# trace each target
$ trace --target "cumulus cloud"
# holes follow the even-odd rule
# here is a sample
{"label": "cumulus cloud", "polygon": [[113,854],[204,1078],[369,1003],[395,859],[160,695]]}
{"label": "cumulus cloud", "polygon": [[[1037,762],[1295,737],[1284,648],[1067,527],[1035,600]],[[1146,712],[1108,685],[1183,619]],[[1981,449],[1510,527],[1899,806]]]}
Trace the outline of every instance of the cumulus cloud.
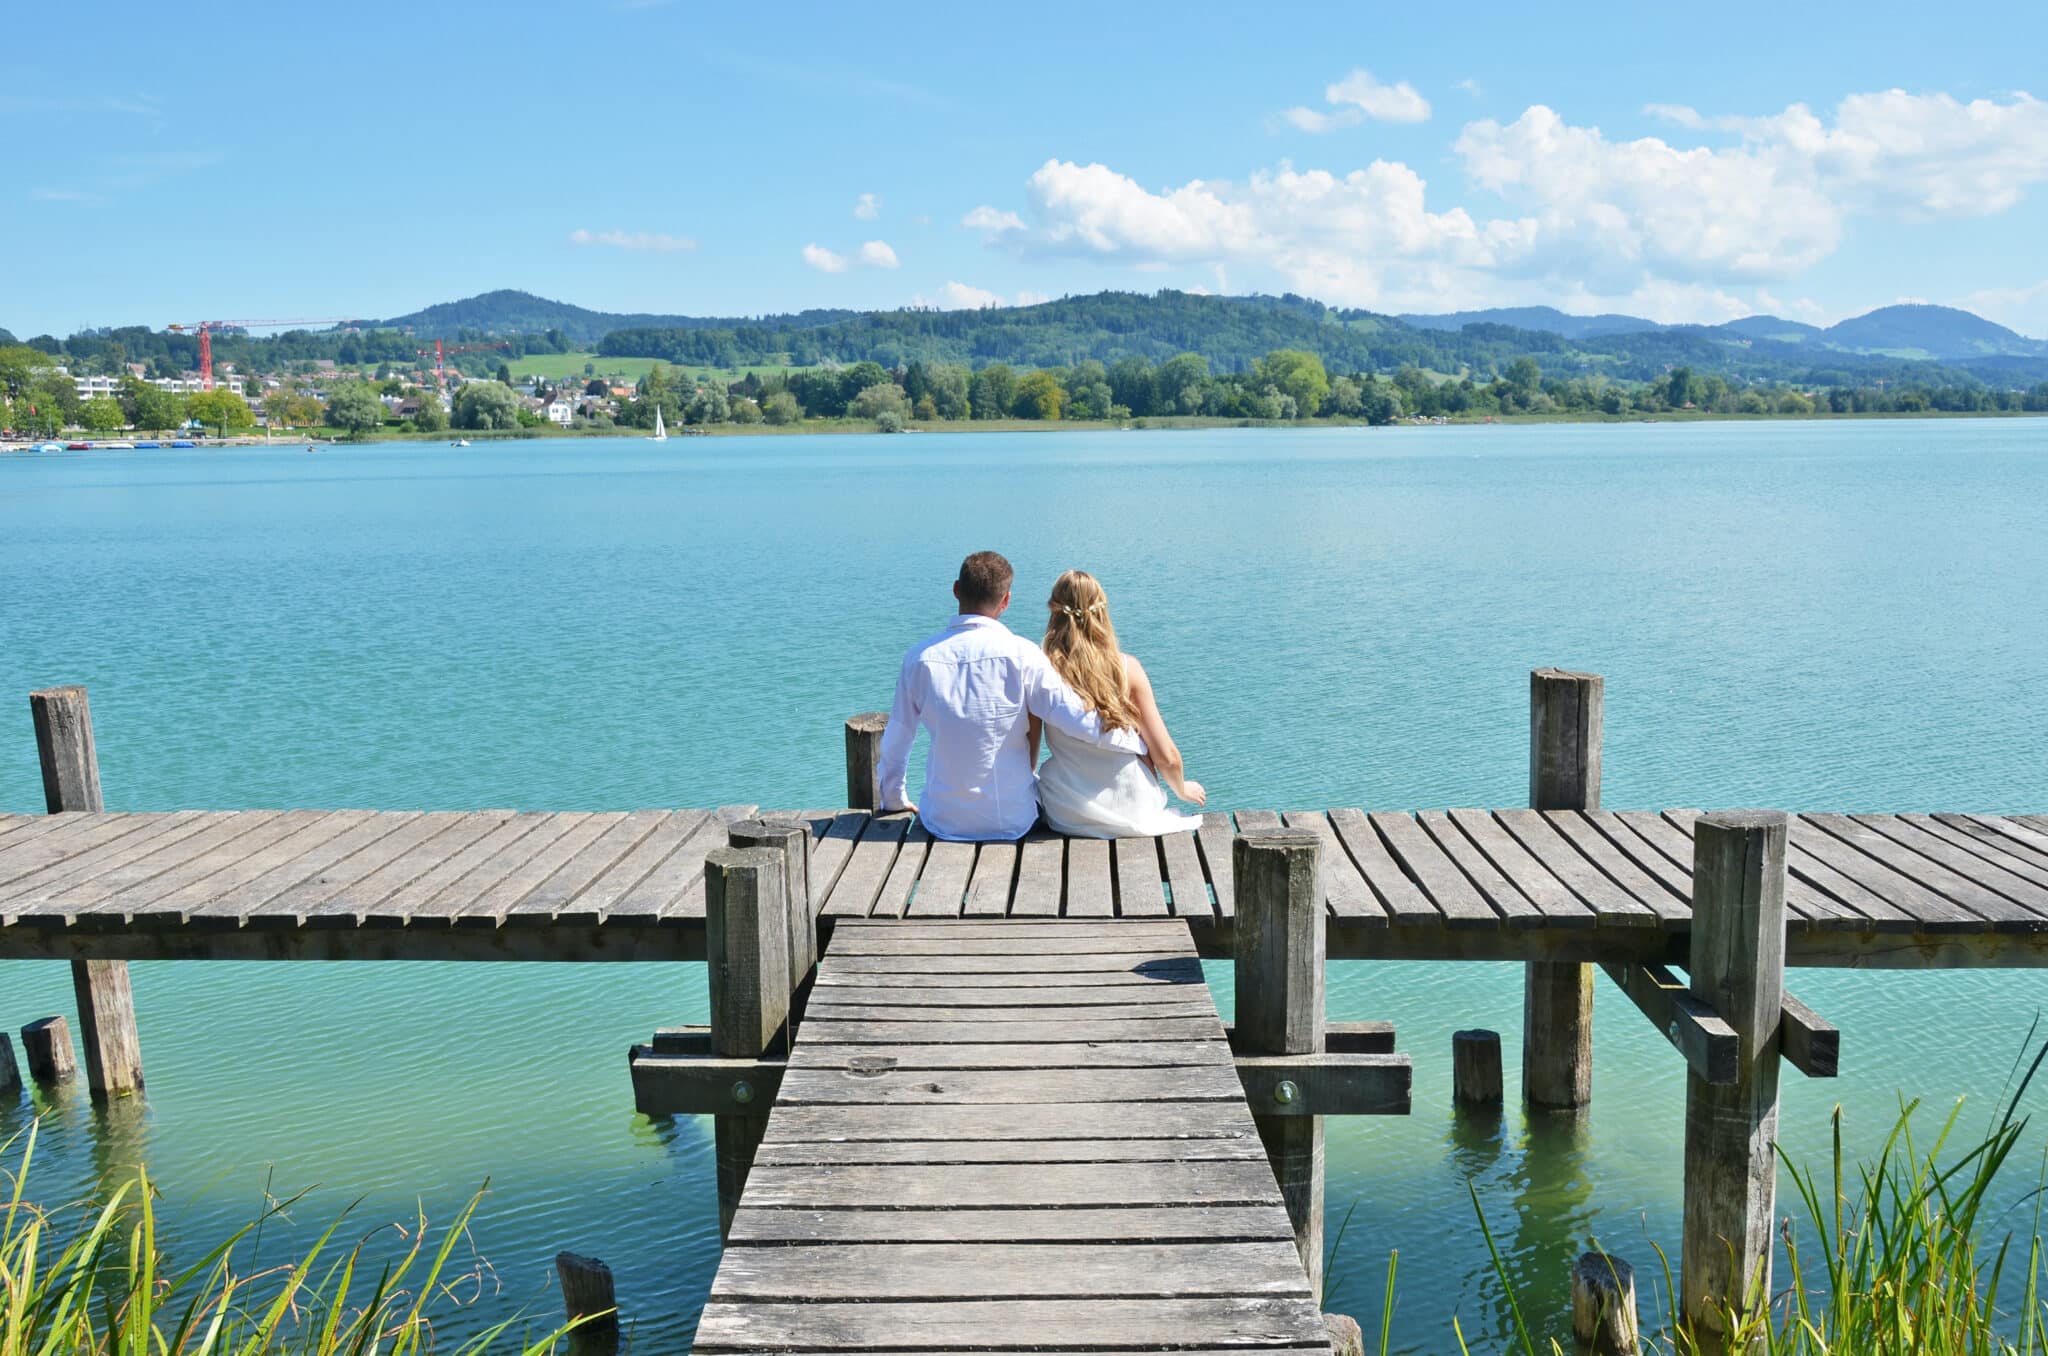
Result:
{"label": "cumulus cloud", "polygon": [[657,252],[673,252],[695,250],[698,243],[692,238],[657,232],[627,232],[619,230],[593,231],[580,227],[569,234],[570,243],[580,246],[596,246]]}
{"label": "cumulus cloud", "polygon": [[2028,286],[1982,289],[1968,294],[1954,304],[1982,315],[2029,337],[2048,338],[2048,278]]}
{"label": "cumulus cloud", "polygon": [[1362,68],[1325,87],[1325,101],[1333,107],[1327,112],[1300,105],[1283,111],[1280,117],[1300,131],[1318,134],[1358,125],[1366,119],[1407,123],[1427,121],[1431,111],[1428,101],[1407,82],[1385,85]]}
{"label": "cumulus cloud", "polygon": [[850,261],[843,255],[813,243],[807,243],[801,251],[803,260],[807,265],[822,272],[835,273],[845,272],[850,267]]}
{"label": "cumulus cloud", "polygon": [[1319,134],[1359,124],[1365,116],[1360,110],[1353,108],[1340,109],[1333,112],[1323,112],[1303,106],[1297,106],[1286,110],[1281,115],[1286,121],[1299,130],[1313,134]]}
{"label": "cumulus cloud", "polygon": [[878,195],[870,192],[860,194],[851,214],[858,220],[874,220],[879,217],[881,209],[881,200]]}
{"label": "cumulus cloud", "polygon": [[802,259],[807,265],[819,271],[832,274],[844,273],[855,267],[893,269],[899,267],[899,260],[893,249],[883,240],[871,240],[864,243],[850,256],[814,243],[805,244],[801,252]]}
{"label": "cumulus cloud", "polygon": [[1009,232],[1025,230],[1025,222],[1016,212],[998,209],[988,205],[981,205],[972,209],[963,216],[961,223],[964,227],[980,230],[993,237]]}
{"label": "cumulus cloud", "polygon": [[1047,294],[1022,289],[1009,298],[990,290],[950,280],[939,290],[937,296],[915,295],[910,302],[914,306],[945,310],[962,309],[980,309],[1005,306],[1032,306],[1051,300]]}
{"label": "cumulus cloud", "polygon": [[893,269],[899,267],[899,261],[892,247],[882,240],[870,240],[860,245],[857,256],[859,262],[866,267]]}

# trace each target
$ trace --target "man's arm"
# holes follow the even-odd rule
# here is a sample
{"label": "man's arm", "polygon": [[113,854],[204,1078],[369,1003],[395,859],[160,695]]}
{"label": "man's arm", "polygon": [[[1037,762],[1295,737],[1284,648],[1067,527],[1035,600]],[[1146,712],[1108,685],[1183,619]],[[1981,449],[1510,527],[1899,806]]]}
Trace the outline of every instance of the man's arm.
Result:
{"label": "man's arm", "polygon": [[1134,730],[1122,729],[1105,733],[1098,715],[1085,705],[1038,648],[1033,646],[1025,659],[1025,700],[1028,711],[1049,725],[1081,741],[1143,755],[1147,752],[1144,741]]}
{"label": "man's arm", "polygon": [[914,810],[916,806],[910,801],[907,791],[907,767],[919,720],[919,710],[916,697],[912,690],[915,666],[907,661],[900,671],[888,723],[881,743],[878,773],[882,811]]}

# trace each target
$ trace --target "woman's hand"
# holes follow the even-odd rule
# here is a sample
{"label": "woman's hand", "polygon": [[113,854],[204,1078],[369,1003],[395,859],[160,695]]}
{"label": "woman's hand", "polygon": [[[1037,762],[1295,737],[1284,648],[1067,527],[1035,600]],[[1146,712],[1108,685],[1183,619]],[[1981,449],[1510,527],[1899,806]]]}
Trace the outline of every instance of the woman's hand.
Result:
{"label": "woman's hand", "polygon": [[1177,793],[1180,799],[1199,808],[1206,804],[1206,791],[1200,782],[1185,778],[1177,789]]}

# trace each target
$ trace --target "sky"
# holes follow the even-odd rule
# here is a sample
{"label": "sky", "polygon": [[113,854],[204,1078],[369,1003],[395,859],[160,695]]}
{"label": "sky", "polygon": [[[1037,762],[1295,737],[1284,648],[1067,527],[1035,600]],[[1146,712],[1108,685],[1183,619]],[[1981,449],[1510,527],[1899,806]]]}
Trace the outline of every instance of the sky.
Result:
{"label": "sky", "polygon": [[1399,5],[709,5],[687,0],[336,6],[225,3],[188,7],[82,1],[12,7],[0,107],[10,152],[0,194],[0,323],[22,337],[102,325],[226,320],[379,318],[507,286],[603,310],[746,316],[806,308],[1007,305],[1108,289],[1285,292],[1387,313],[1535,304],[1709,323],[1762,312],[1823,324],[1906,299],[1963,306],[2038,338],[2048,326],[2048,4]]}

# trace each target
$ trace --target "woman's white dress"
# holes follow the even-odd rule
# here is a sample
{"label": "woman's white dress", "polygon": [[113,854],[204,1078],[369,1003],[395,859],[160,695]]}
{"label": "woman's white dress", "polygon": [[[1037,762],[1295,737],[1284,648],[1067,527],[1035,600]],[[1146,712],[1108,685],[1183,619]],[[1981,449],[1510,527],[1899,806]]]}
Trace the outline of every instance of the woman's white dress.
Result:
{"label": "woman's white dress", "polygon": [[1048,726],[1044,729],[1050,755],[1037,771],[1040,810],[1049,828],[1071,836],[1099,838],[1158,835],[1200,828],[1200,816],[1179,814],[1169,808],[1167,792],[1134,753],[1077,741]]}

